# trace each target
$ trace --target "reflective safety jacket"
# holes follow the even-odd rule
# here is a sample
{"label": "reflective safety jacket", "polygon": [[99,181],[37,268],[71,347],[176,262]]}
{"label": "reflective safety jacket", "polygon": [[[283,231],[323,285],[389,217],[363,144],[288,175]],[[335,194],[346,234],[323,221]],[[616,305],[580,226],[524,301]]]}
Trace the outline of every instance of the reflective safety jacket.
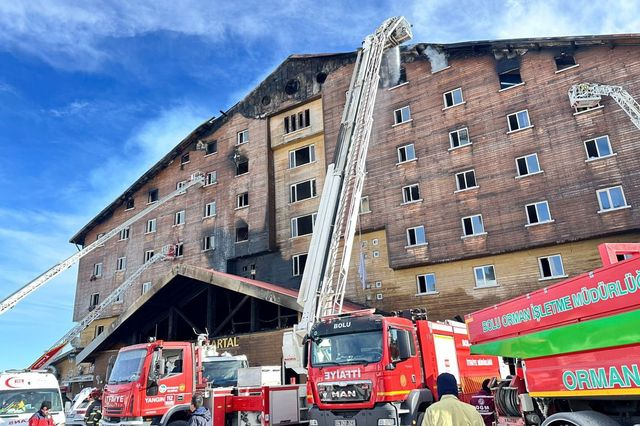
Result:
{"label": "reflective safety jacket", "polygon": [[422,426],[485,426],[482,416],[476,410],[473,406],[458,400],[454,395],[444,395],[439,402],[437,402],[428,407],[425,413]]}

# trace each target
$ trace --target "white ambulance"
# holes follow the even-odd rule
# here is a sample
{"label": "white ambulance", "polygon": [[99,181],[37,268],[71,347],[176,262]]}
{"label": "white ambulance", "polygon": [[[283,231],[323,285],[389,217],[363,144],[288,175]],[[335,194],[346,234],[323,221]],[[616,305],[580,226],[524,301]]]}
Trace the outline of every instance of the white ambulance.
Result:
{"label": "white ambulance", "polygon": [[55,376],[48,372],[40,370],[9,370],[0,373],[0,426],[26,426],[31,416],[39,410],[43,401],[48,401],[52,404],[49,411],[55,424],[61,426],[65,425],[65,414],[58,382]]}

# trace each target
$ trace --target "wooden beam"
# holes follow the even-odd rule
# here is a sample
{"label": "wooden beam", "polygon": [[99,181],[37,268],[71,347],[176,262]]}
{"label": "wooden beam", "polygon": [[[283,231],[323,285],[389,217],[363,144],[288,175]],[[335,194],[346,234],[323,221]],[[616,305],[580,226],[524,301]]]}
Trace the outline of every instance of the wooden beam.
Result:
{"label": "wooden beam", "polygon": [[198,334],[202,333],[199,327],[192,322],[180,309],[174,307],[175,312]]}
{"label": "wooden beam", "polygon": [[257,299],[251,297],[250,325],[250,332],[254,332],[258,331],[258,303]]}
{"label": "wooden beam", "polygon": [[211,334],[212,337],[217,335],[223,328],[232,318],[242,307],[250,297],[250,296],[247,295],[243,297],[243,298],[240,302],[230,313],[225,319]]}
{"label": "wooden beam", "polygon": [[207,303],[206,310],[207,308],[206,325],[207,331],[210,332],[214,329],[215,321],[215,301],[214,294],[215,288],[212,286],[208,286],[207,291]]}

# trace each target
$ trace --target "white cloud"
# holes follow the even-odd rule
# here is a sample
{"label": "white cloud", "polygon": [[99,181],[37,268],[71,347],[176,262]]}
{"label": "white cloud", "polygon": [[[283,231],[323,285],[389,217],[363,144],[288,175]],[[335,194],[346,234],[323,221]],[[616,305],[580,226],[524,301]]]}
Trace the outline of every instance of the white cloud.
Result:
{"label": "white cloud", "polygon": [[54,116],[59,118],[67,116],[74,116],[79,114],[89,106],[89,102],[83,101],[74,101],[69,104],[61,108],[57,108],[49,109],[47,112]]}

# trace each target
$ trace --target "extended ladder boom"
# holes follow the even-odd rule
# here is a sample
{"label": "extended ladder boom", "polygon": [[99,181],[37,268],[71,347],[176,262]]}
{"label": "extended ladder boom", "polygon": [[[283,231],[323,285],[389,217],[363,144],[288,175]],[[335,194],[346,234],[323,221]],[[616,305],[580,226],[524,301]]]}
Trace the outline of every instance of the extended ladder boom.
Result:
{"label": "extended ladder boom", "polygon": [[43,367],[50,358],[54,355],[76,336],[78,335],[95,320],[100,317],[104,310],[119,298],[142,274],[147,269],[157,262],[167,259],[172,259],[175,254],[172,246],[164,246],[161,251],[153,256],[140,267],[77,324],[62,337],[41,357],[33,364],[28,368],[35,369]]}
{"label": "extended ladder boom", "polygon": [[[294,336],[285,336],[283,351],[295,354],[296,361],[292,368],[300,368],[303,339],[316,321],[323,316],[341,313],[347,277],[365,174],[365,165],[372,127],[374,106],[380,77],[379,73],[384,51],[396,47],[412,37],[410,25],[404,17],[394,17],[385,21],[373,34],[366,37],[357,57],[341,122],[335,159],[328,167],[315,226],[300,287],[298,302],[303,308],[302,318],[294,328]],[[339,245],[344,234],[344,244],[341,251]]]}
{"label": "extended ladder boom", "polygon": [[568,93],[571,105],[574,107],[592,107],[597,105],[600,101],[602,96],[611,96],[629,117],[634,125],[640,129],[640,106],[628,92],[620,86],[615,86],[593,83],[584,83],[572,86]]}
{"label": "extended ladder boom", "polygon": [[196,185],[200,186],[204,185],[204,176],[200,173],[195,173],[184,187],[177,189],[159,200],[121,224],[65,260],[57,264],[0,302],[0,315],[12,308],[23,299],[43,285],[72,266],[84,256],[97,248],[102,246],[105,242],[149,213],[173,198],[178,195],[185,193],[188,189]]}

